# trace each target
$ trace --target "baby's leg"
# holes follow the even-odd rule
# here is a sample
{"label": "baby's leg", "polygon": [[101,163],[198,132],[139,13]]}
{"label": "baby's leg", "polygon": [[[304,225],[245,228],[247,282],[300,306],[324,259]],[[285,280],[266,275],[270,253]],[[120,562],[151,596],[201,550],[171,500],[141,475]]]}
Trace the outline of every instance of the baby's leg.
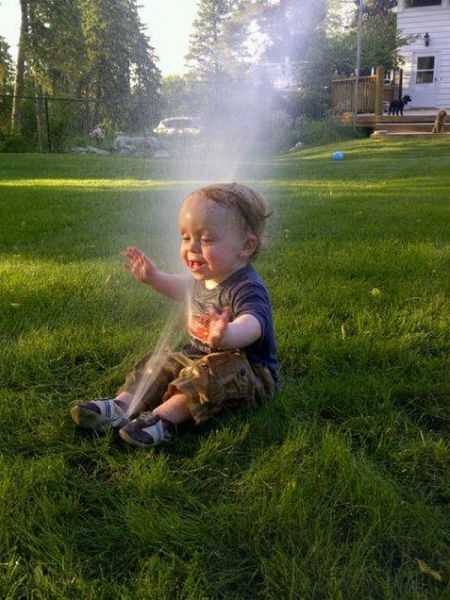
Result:
{"label": "baby's leg", "polygon": [[137,447],[148,448],[170,440],[176,426],[193,418],[188,407],[188,400],[186,395],[182,393],[175,393],[162,403],[150,412],[145,412],[125,426],[119,430],[119,435],[126,442]]}
{"label": "baby's leg", "polygon": [[133,398],[133,394],[130,393],[125,391],[123,391],[118,393],[115,399],[116,401],[123,410],[128,410],[129,405],[130,405]]}
{"label": "baby's leg", "polygon": [[153,410],[153,414],[157,415],[175,425],[177,425],[189,420],[192,418],[190,410],[188,408],[187,398],[183,393],[178,393],[173,395],[168,399]]}
{"label": "baby's leg", "polygon": [[181,393],[175,393],[162,403],[150,412],[145,412],[119,430],[119,435],[124,441],[134,446],[148,448],[170,440],[176,426],[190,419],[191,413],[188,408],[187,396]]}
{"label": "baby's leg", "polygon": [[[130,406],[136,394],[139,393],[140,399],[139,405],[135,409],[136,413],[153,409],[161,404],[161,400],[170,382],[175,379],[182,368],[192,362],[181,353],[163,353],[157,360],[153,360],[153,369],[157,369],[156,376],[150,379],[147,370],[153,355],[147,355],[137,363],[132,371],[127,377],[124,385],[118,391],[115,397],[105,398],[79,404],[71,408],[71,414],[74,421],[82,427],[99,431],[111,428],[121,428],[129,422],[130,417],[129,412]],[[146,384],[146,377],[149,381],[146,387],[141,384]],[[172,407],[172,411],[176,410]]]}
{"label": "baby's leg", "polygon": [[[82,427],[99,431],[107,429],[111,427],[119,429],[127,424],[128,420],[127,412],[134,396],[130,392],[122,391],[114,398],[97,400],[85,403],[78,404],[71,409],[71,414],[74,421]],[[174,425],[181,423],[190,417],[190,413],[186,406],[186,397],[182,394],[175,394],[156,408],[152,413],[165,421]]]}
{"label": "baby's leg", "polygon": [[192,419],[199,424],[229,408],[247,408],[256,406],[256,402],[272,396],[275,388],[274,380],[267,367],[252,368],[244,354],[233,352],[221,352],[205,356],[179,372],[179,376],[171,381],[161,403],[154,405],[152,411],[145,412],[122,428],[119,433],[123,440],[135,446],[148,448],[169,440],[175,426]]}
{"label": "baby's leg", "polygon": [[125,405],[126,412],[136,397],[137,403],[133,406],[133,412],[129,415],[131,419],[143,412],[154,409],[161,404],[164,395],[171,381],[175,380],[182,368],[192,362],[181,353],[170,353],[164,352],[156,357],[151,354],[147,355],[136,364],[132,371],[128,375],[124,384],[118,391],[116,397],[116,401],[120,404]]}

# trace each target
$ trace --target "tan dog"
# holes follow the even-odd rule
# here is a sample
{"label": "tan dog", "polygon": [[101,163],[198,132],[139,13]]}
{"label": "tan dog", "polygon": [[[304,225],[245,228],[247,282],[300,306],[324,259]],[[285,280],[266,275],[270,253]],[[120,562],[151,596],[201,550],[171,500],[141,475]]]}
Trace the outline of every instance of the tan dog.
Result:
{"label": "tan dog", "polygon": [[444,132],[445,124],[447,116],[447,111],[445,110],[440,110],[437,115],[434,124],[432,131],[432,133],[442,133]]}

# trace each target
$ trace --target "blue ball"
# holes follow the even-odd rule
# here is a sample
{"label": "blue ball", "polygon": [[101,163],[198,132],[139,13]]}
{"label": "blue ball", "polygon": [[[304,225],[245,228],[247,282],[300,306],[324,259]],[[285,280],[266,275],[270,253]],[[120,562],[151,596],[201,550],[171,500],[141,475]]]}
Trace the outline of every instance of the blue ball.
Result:
{"label": "blue ball", "polygon": [[343,160],[345,156],[343,152],[341,151],[335,151],[332,155],[332,159],[335,160]]}

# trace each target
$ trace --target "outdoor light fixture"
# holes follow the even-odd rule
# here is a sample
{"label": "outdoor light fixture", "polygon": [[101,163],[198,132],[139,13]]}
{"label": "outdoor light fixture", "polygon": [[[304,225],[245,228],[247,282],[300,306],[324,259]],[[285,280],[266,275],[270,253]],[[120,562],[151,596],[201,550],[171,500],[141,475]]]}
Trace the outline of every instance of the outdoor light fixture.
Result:
{"label": "outdoor light fixture", "polygon": [[427,33],[429,32],[425,33],[423,37],[425,46],[428,47],[430,44],[430,37],[431,37],[429,33]]}

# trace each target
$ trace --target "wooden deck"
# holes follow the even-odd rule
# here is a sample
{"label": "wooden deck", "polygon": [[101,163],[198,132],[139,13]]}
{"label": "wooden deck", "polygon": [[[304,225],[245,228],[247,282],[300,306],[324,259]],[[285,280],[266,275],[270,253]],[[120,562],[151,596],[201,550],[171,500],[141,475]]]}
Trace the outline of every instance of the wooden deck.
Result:
{"label": "wooden deck", "polygon": [[[356,80],[358,82],[356,127],[369,129],[374,136],[406,135],[413,136],[427,136],[432,135],[432,128],[439,108],[419,109],[405,109],[403,116],[397,116],[387,115],[384,111],[392,99],[402,97],[402,70],[398,72],[399,77],[389,81],[385,81],[385,75],[383,67],[377,67],[375,75],[357,78],[353,77],[333,79],[332,84],[331,105],[333,113],[340,122],[347,125],[353,125],[353,115]],[[450,131],[450,109],[447,109],[449,114],[447,127]],[[449,135],[446,133],[438,135]]]}

